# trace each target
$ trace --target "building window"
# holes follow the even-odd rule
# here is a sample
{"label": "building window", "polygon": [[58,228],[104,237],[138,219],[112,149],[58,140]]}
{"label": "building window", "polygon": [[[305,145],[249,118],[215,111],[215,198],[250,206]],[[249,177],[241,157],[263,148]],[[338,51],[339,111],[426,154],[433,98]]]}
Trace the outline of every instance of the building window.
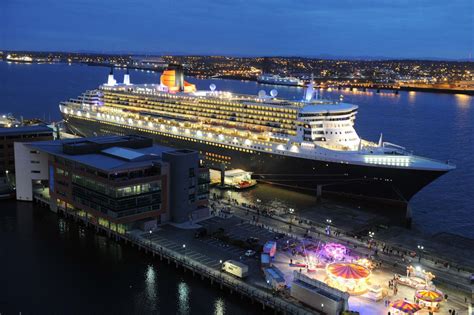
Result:
{"label": "building window", "polygon": [[39,174],[41,172],[37,170],[32,170],[31,173]]}

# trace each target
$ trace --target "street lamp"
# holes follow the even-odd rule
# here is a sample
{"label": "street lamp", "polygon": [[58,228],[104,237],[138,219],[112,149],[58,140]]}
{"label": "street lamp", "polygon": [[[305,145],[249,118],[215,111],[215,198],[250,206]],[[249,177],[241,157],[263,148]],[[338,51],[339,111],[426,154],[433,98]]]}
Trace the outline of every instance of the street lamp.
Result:
{"label": "street lamp", "polygon": [[332,220],[330,219],[326,219],[326,222],[329,224],[333,223],[332,222]]}
{"label": "street lamp", "polygon": [[185,256],[186,245],[184,243],[182,246],[184,254],[184,258]]}
{"label": "street lamp", "polygon": [[418,259],[420,263],[422,256],[421,258],[421,254],[422,254],[424,250],[424,246],[423,245],[419,245],[417,246],[420,251]]}
{"label": "street lamp", "polygon": [[374,237],[375,233],[371,231],[369,231],[369,237],[372,238]]}

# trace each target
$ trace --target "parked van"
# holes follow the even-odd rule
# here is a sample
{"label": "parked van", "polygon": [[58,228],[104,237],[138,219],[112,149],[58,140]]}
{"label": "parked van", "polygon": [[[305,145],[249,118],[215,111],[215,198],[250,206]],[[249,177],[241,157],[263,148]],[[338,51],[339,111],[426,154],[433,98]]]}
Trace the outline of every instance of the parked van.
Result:
{"label": "parked van", "polygon": [[224,262],[222,266],[222,270],[228,273],[238,277],[241,278],[245,278],[248,274],[248,266],[242,263],[232,260],[228,260]]}

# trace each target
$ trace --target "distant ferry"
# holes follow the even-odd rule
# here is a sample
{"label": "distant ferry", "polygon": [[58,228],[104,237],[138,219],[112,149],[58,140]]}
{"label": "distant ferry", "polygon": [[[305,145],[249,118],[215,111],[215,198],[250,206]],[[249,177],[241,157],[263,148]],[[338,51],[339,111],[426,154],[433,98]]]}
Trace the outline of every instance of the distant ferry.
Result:
{"label": "distant ferry", "polygon": [[257,77],[257,82],[267,84],[280,85],[293,86],[297,86],[301,87],[305,86],[305,82],[295,77],[281,77],[278,75],[267,74],[263,74]]}
{"label": "distant ferry", "polygon": [[312,190],[319,196],[323,192],[406,205],[416,193],[438,177],[455,168],[450,164],[414,155],[400,146],[383,141],[382,137],[375,143],[361,139],[354,128],[358,106],[351,104],[318,99],[312,84],[308,85],[301,100],[297,101],[278,98],[276,89],[268,95],[263,90],[257,95],[246,95],[216,90],[216,86],[212,83],[209,90],[197,90],[195,86],[185,81],[182,68],[174,66],[163,72],[160,84],[132,84],[127,72],[122,83],[116,83],[113,73],[109,74],[108,82],[75,98],[60,103],[60,109],[66,125],[71,132],[84,136],[111,134],[139,134],[151,137],[163,145],[193,149],[200,152],[202,160],[208,167],[216,169],[241,169],[251,172],[254,179],[283,186]]}
{"label": "distant ferry", "polygon": [[22,124],[21,123],[21,122],[16,119],[11,113],[6,113],[8,114],[0,114],[0,128],[4,128],[17,127]]}

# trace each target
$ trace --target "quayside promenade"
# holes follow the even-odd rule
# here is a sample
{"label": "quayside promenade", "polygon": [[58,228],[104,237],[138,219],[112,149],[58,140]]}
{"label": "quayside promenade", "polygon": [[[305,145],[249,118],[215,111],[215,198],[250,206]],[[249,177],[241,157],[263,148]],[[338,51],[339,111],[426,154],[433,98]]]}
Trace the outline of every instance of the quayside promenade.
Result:
{"label": "quayside promenade", "polygon": [[[290,214],[275,215],[259,209],[259,205],[239,205],[235,199],[221,199],[214,201],[213,208],[217,211],[224,208],[226,217],[230,212],[234,216],[247,221],[262,230],[269,230],[287,235],[292,239],[306,244],[333,243],[342,244],[360,257],[369,257],[380,266],[372,273],[373,277],[378,273],[376,282],[387,288],[387,292],[392,291],[381,303],[367,303],[352,297],[349,301],[349,305],[357,305],[356,309],[365,310],[360,314],[366,314],[369,308],[373,314],[387,314],[388,308],[384,306],[384,300],[397,298],[406,299],[413,301],[414,290],[403,290],[399,285],[397,294],[388,288],[388,281],[395,275],[403,275],[407,273],[407,267],[412,266],[427,273],[436,275],[433,281],[437,288],[449,297],[439,311],[440,314],[448,314],[449,310],[455,309],[457,314],[472,314],[474,263],[474,247],[469,245],[470,240],[446,234],[431,240],[409,230],[397,227],[381,227],[373,226],[367,231],[362,231],[357,235],[338,229],[330,219],[325,222],[314,222],[306,215],[295,216]],[[289,260],[304,262],[305,257],[287,254],[278,265],[284,270]],[[424,244],[422,249],[419,244]]]}
{"label": "quayside promenade", "polygon": [[[399,253],[409,250],[386,243],[376,238],[363,239],[351,237],[331,226],[329,234],[324,223],[319,225],[307,220],[265,215],[256,209],[245,207],[223,200],[214,200],[211,204],[212,216],[201,221],[181,224],[167,224],[150,231],[134,230],[121,234],[93,224],[85,218],[59,208],[59,214],[78,221],[116,240],[130,245],[155,257],[164,263],[174,264],[179,272],[188,272],[197,277],[233,294],[237,294],[255,304],[255,308],[290,314],[318,314],[318,311],[292,298],[288,289],[274,290],[263,276],[261,262],[258,255],[246,255],[245,247],[236,246],[236,242],[223,241],[220,237],[212,234],[202,237],[196,237],[196,229],[205,228],[209,231],[223,230],[229,239],[240,240],[243,244],[250,237],[254,237],[262,243],[276,239],[278,249],[272,264],[283,273],[287,285],[291,285],[295,271],[323,282],[327,280],[324,267],[312,272],[304,266],[305,257],[300,254],[300,250],[292,251],[303,246],[310,248],[319,244],[339,243],[347,247],[350,254],[346,257],[369,258],[377,266],[372,269],[370,283],[379,285],[383,296],[380,300],[371,300],[362,295],[357,295],[349,297],[349,309],[364,314],[386,314],[390,309],[387,303],[402,299],[413,302],[415,289],[398,284],[396,290],[388,285],[395,275],[405,275],[408,264],[434,274],[436,289],[445,294],[436,314],[448,314],[449,310],[455,309],[457,314],[472,314],[472,285],[469,280],[472,270],[465,266],[452,264],[445,268],[446,260],[432,261],[435,257],[431,255],[424,257],[405,255]],[[239,261],[249,266],[249,275],[244,281],[222,271],[222,262],[230,259]],[[429,314],[422,310],[418,314]]]}
{"label": "quayside promenade", "polygon": [[[221,290],[226,290],[230,293],[240,295],[242,299],[247,299],[249,303],[255,304],[255,308],[265,311],[272,310],[276,313],[291,314],[321,314],[309,308],[286,296],[281,296],[265,286],[265,281],[256,279],[261,277],[255,276],[257,268],[253,269],[255,274],[245,281],[240,280],[221,271],[222,259],[228,257],[220,251],[212,247],[206,249],[191,243],[194,239],[194,228],[178,228],[171,225],[164,225],[153,231],[144,232],[140,230],[135,230],[125,233],[118,233],[88,220],[87,216],[79,216],[73,211],[68,211],[63,208],[58,208],[58,215],[73,220],[93,229],[98,233],[103,233],[114,240],[136,248],[167,264],[174,264],[179,272],[188,272],[204,281],[208,281],[210,285],[219,286]],[[35,202],[45,207],[49,207],[48,194],[36,193]],[[183,242],[176,241],[183,240]]]}

